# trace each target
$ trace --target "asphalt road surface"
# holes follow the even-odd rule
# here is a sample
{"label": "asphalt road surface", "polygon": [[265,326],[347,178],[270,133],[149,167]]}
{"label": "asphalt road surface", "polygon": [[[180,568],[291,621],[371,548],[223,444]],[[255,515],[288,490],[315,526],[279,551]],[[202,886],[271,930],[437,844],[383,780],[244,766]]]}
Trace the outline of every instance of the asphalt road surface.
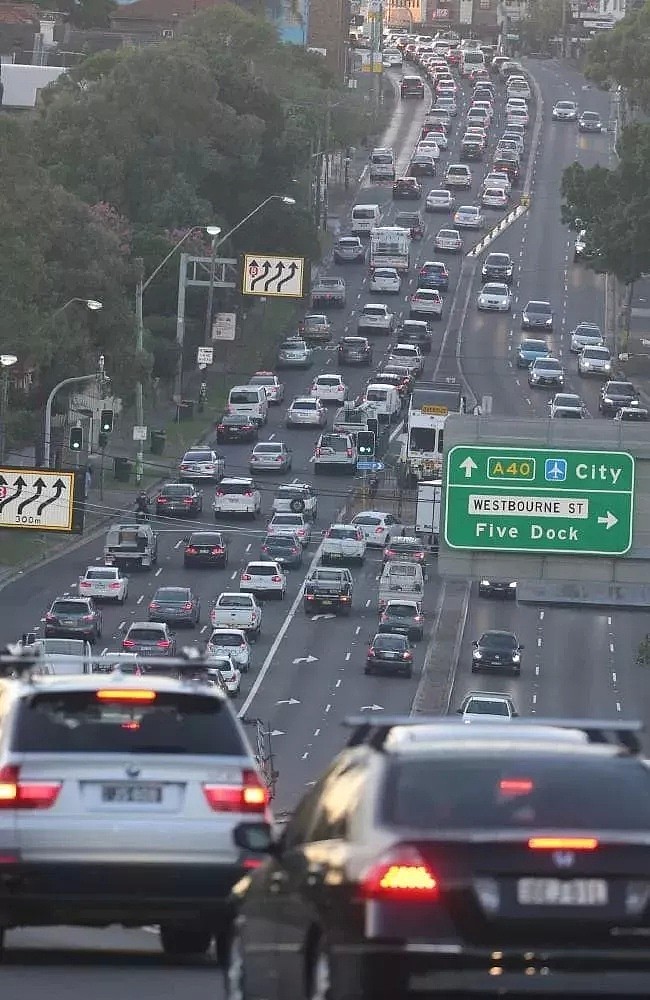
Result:
{"label": "asphalt road surface", "polygon": [[[553,342],[570,371],[567,390],[582,393],[592,418],[597,420],[597,384],[579,378],[568,348],[570,330],[581,320],[604,321],[603,278],[573,263],[572,234],[560,221],[560,180],[562,168],[577,158],[586,166],[609,163],[608,135],[580,136],[574,125],[552,124],[549,111],[557,99],[575,97],[581,108],[609,117],[608,95],[584,88],[580,75],[552,61],[530,64],[542,90],[544,115],[534,170],[531,210],[497,239],[490,249],[510,251],[518,266],[512,315],[483,315],[474,309],[481,273],[472,288],[456,287],[461,261],[449,257],[451,280],[442,323],[438,327],[441,350],[428,358],[425,377],[458,374],[458,361],[476,399],[491,395],[495,415],[544,418],[549,393],[530,389],[512,362],[521,333],[519,313],[529,298],[549,298],[557,312]],[[253,647],[252,669],[245,677],[237,710],[261,721],[272,732],[278,780],[276,810],[287,811],[343,743],[342,719],[361,710],[408,714],[420,679],[441,586],[434,578],[428,586],[426,604],[428,631],[416,650],[414,676],[411,680],[363,675],[366,641],[374,634],[376,590],[381,551],[370,552],[363,568],[355,570],[354,614],[342,619],[306,616],[297,597],[320,540],[315,536],[302,569],[290,572],[286,601],[265,603],[262,637]],[[478,598],[473,591],[450,703],[453,710],[468,689],[511,691],[521,714],[635,716],[648,700],[647,681],[634,662],[637,644],[646,630],[641,615],[620,611],[524,607]],[[178,996],[182,989],[185,1000],[223,1000],[218,977],[210,966],[165,966],[153,929],[90,931],[64,927],[8,933],[3,985],[7,998],[46,989],[50,998]],[[187,634],[187,643],[206,640],[209,603],[222,590],[236,589],[243,562],[258,555],[277,479],[259,477],[264,509],[258,521],[229,525],[230,563],[225,571],[184,570],[181,538],[199,523],[162,523],[159,566],[151,572],[133,575],[125,608],[105,608],[102,648],[119,649],[123,624],[142,618],[154,588],[163,585],[191,585],[202,599],[203,614],[200,628]],[[100,561],[103,539],[94,540],[3,589],[0,640],[6,642],[37,626],[54,596],[73,591],[86,566]],[[514,628],[525,646],[521,679],[470,675],[470,641],[486,628]],[[285,440],[293,450],[292,476],[313,480],[314,430],[285,430],[283,406],[273,408],[261,439]],[[356,332],[356,317],[362,305],[379,297],[367,291],[367,271],[360,265],[329,268],[347,279],[348,309],[331,313],[335,343],[342,334]],[[406,169],[429,99],[422,102],[400,102],[386,142],[398,155],[398,174]],[[327,527],[348,500],[351,482],[347,477],[329,476],[314,480],[320,496],[317,532]],[[415,247],[416,259],[398,299],[387,299],[405,317],[419,263],[440,257],[431,247],[435,231],[451,222],[443,215],[426,215],[426,237]],[[312,372],[285,372],[286,403],[309,386],[313,374],[337,370],[335,353],[317,350]],[[392,204],[390,186],[370,185],[365,178],[358,201],[385,203],[389,221],[404,203]],[[224,446],[228,474],[247,473],[248,446]],[[343,368],[352,395],[359,391],[367,378],[367,369]],[[461,130],[457,128],[440,165],[455,161]],[[490,159],[473,167],[475,196]],[[207,491],[203,523],[214,525]],[[388,345],[380,338],[375,343],[376,361]],[[424,190],[441,185],[439,178],[425,182]],[[447,675],[450,664],[432,664]],[[492,131],[492,143],[500,133],[499,124]]]}

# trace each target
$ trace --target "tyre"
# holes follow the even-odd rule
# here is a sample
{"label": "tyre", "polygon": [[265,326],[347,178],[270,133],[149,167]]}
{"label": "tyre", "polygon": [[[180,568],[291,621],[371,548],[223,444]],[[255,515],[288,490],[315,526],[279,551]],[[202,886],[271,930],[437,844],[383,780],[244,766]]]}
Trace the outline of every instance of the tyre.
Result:
{"label": "tyre", "polygon": [[161,924],[160,929],[160,943],[165,954],[170,957],[180,957],[203,956],[209,949],[212,939],[212,931],[200,924]]}

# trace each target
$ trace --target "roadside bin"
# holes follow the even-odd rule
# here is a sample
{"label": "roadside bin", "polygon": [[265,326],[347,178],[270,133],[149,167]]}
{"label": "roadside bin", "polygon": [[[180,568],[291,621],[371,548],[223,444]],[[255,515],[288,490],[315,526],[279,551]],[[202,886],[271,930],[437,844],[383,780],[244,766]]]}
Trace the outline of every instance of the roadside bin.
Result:
{"label": "roadside bin", "polygon": [[129,483],[132,470],[132,464],[129,459],[121,457],[116,457],[114,460],[114,479],[119,482]]}
{"label": "roadside bin", "polygon": [[152,454],[161,455],[164,453],[166,442],[166,432],[163,430],[152,430],[150,437],[150,450]]}

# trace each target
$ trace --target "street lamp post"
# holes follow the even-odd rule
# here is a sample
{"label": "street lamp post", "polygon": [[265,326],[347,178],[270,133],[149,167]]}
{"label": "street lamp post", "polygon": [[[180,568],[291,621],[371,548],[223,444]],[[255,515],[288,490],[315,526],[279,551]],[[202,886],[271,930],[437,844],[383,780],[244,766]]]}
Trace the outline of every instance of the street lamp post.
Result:
{"label": "street lamp post", "polygon": [[[144,274],[144,262],[141,257],[136,259],[137,276],[135,309],[136,325],[136,350],[139,356],[143,351],[144,340],[143,299],[144,293],[152,282],[176,252],[191,235],[206,228],[202,226],[192,226],[172,248],[145,281]],[[144,426],[143,381],[140,373],[136,387],[136,426]],[[144,467],[144,441],[139,440],[136,461],[136,482],[141,483]],[[207,227],[207,231],[211,231],[214,227]]]}
{"label": "street lamp post", "polygon": [[18,360],[17,356],[9,354],[2,354],[0,357],[0,365],[2,368],[2,377],[0,389],[0,462],[4,462],[6,446],[6,419],[9,385],[9,369],[15,365]]}
{"label": "street lamp post", "polygon": [[207,232],[212,238],[211,254],[210,279],[206,311],[204,335],[204,345],[209,346],[211,339],[211,334],[214,292],[215,270],[215,264],[218,238],[221,233],[221,227],[207,227]]}
{"label": "street lamp post", "polygon": [[[43,464],[45,468],[50,468],[52,406],[55,395],[61,388],[67,385],[85,381],[94,376],[81,376],[76,378],[65,379],[56,386],[50,393],[46,404],[44,434]],[[54,311],[44,325],[48,325],[59,315],[74,303],[81,303],[91,312],[100,311],[103,307],[103,302],[93,299],[86,299],[78,297],[73,297],[60,307]]]}

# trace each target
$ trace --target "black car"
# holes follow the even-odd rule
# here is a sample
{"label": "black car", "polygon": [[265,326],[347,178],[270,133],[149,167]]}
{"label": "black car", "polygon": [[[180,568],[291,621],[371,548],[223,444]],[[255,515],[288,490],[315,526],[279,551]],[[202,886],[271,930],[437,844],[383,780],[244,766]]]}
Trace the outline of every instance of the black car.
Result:
{"label": "black car", "polygon": [[404,320],[399,331],[399,342],[403,344],[413,344],[419,346],[421,354],[430,354],[432,349],[432,330],[428,322],[421,320],[410,320]]}
{"label": "black car", "polygon": [[368,339],[364,337],[351,336],[342,338],[339,342],[337,350],[337,360],[339,365],[371,364],[373,359],[373,349]]}
{"label": "black car", "polygon": [[216,426],[216,439],[218,443],[243,442],[256,442],[258,439],[259,429],[258,424],[247,415],[239,414],[224,414]]}
{"label": "black car", "polygon": [[649,973],[647,886],[650,881],[650,774],[639,748],[638,722],[601,722],[595,730],[583,721],[519,718],[467,724],[460,718],[385,718],[377,711],[349,721],[355,725],[346,747],[305,792],[280,834],[262,822],[241,824],[235,832],[236,845],[265,859],[233,888],[236,919],[224,970],[231,998],[308,997],[347,1000],[449,1000],[463,997],[626,998],[643,996]]}
{"label": "black car", "polygon": [[185,625],[189,627],[194,627],[200,623],[201,606],[199,599],[189,587],[160,587],[155,592],[148,606],[148,620],[152,622],[159,622],[171,625]]}
{"label": "black car", "polygon": [[184,551],[183,556],[185,569],[197,566],[215,566],[224,569],[228,563],[228,544],[222,533],[217,531],[206,531],[204,532],[194,532],[184,539]]}
{"label": "black car", "polygon": [[203,495],[194,485],[177,483],[165,485],[157,496],[155,502],[157,515],[168,516],[196,516],[201,513],[203,506]]}
{"label": "black car", "polygon": [[369,644],[366,656],[365,674],[371,674],[381,672],[400,674],[411,678],[413,667],[413,656],[408,637],[401,634],[378,632]]}
{"label": "black car", "polygon": [[472,673],[478,672],[485,669],[506,669],[519,676],[521,668],[521,652],[524,647],[519,642],[515,634],[504,630],[488,630],[481,635],[479,639],[473,642],[471,669]]}
{"label": "black car", "polygon": [[423,238],[425,233],[425,225],[419,212],[412,212],[400,211],[395,215],[394,226],[401,228],[408,229],[412,239],[419,240]]}
{"label": "black car", "polygon": [[396,200],[420,200],[422,193],[422,186],[416,177],[403,177],[398,179],[393,183],[392,192],[392,197]]}
{"label": "black car", "polygon": [[390,600],[379,617],[379,632],[383,634],[395,634],[405,636],[411,641],[419,641],[423,639],[424,619],[420,605],[418,601]]}
{"label": "black car", "polygon": [[517,584],[515,581],[497,580],[484,578],[479,581],[479,596],[490,597],[500,597],[506,599],[516,599],[517,593]]}
{"label": "black car", "polygon": [[501,252],[492,252],[487,255],[481,270],[481,274],[483,281],[500,281],[511,285],[513,278],[513,263],[510,254]]}
{"label": "black car", "polygon": [[483,147],[480,141],[476,140],[463,140],[460,146],[459,157],[461,162],[470,161],[482,161],[483,157]]}
{"label": "black car", "polygon": [[267,535],[264,539],[260,551],[261,558],[279,563],[282,567],[291,568],[299,568],[303,561],[303,547],[297,535]]}
{"label": "black car", "polygon": [[631,382],[611,380],[603,384],[599,400],[599,409],[602,414],[609,415],[615,415],[621,408],[639,405],[639,393]]}
{"label": "black car", "polygon": [[92,598],[84,598],[62,597],[54,600],[45,616],[44,627],[44,638],[65,638],[86,639],[92,644],[102,636],[103,618]]}
{"label": "black car", "polygon": [[409,176],[415,177],[426,176],[432,177],[436,175],[436,163],[433,157],[425,154],[415,154],[412,158],[409,167]]}
{"label": "black car", "polygon": [[426,261],[420,268],[417,279],[417,287],[421,288],[436,289],[442,291],[447,291],[449,287],[449,272],[447,266],[444,262],[436,261]]}

